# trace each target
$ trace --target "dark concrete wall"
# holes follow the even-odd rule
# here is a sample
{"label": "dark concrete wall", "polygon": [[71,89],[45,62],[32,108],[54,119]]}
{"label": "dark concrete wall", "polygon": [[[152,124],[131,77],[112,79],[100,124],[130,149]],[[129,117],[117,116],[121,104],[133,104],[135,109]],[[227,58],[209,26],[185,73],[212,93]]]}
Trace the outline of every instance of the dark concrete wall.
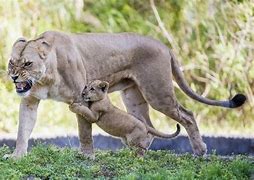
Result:
{"label": "dark concrete wall", "polygon": [[[241,154],[254,155],[254,139],[246,138],[236,138],[214,137],[204,137],[204,140],[207,145],[208,149],[208,154],[212,153],[213,150],[216,150],[216,154],[223,155]],[[155,139],[150,148],[150,149],[155,150],[171,150],[177,153],[181,153],[192,152],[190,144],[188,138],[185,136],[178,136],[177,138],[170,140],[159,139]],[[30,148],[37,143],[53,144],[60,147],[78,147],[79,145],[78,137],[72,136],[67,137],[60,137],[40,139],[31,139],[29,142],[29,148]],[[95,148],[99,149],[108,150],[115,150],[119,149],[123,147],[123,145],[119,139],[110,136],[96,135],[94,138],[94,144]],[[11,139],[0,139],[0,146],[6,145],[10,147],[15,147],[15,140]]]}

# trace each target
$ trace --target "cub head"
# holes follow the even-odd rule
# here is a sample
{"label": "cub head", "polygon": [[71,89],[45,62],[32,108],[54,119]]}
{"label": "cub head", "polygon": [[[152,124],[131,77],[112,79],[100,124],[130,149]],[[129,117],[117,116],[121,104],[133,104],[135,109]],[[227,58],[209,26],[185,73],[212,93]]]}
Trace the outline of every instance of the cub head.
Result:
{"label": "cub head", "polygon": [[109,83],[105,81],[96,80],[87,84],[84,88],[82,92],[82,97],[84,101],[89,102],[89,101],[91,102],[98,101],[103,99],[107,96],[107,92],[109,87]]}
{"label": "cub head", "polygon": [[13,81],[15,85],[17,94],[21,96],[25,96],[29,95],[30,90],[37,82],[38,84],[44,75],[45,77],[46,69],[46,65],[45,63],[47,59],[49,53],[51,49],[51,44],[42,37],[35,40],[27,41],[23,38],[18,39],[14,44],[12,50],[11,57],[8,63],[8,74]]}

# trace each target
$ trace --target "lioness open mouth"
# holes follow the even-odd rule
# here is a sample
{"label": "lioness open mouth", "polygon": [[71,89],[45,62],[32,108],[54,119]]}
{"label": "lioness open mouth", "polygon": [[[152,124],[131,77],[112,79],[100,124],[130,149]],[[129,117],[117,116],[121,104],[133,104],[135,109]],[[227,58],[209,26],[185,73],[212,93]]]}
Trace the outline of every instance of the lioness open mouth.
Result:
{"label": "lioness open mouth", "polygon": [[90,97],[85,97],[84,100],[85,102],[89,102],[91,100]]}
{"label": "lioness open mouth", "polygon": [[30,90],[32,86],[32,81],[30,80],[26,80],[28,81],[19,82],[15,82],[16,90],[17,93],[22,93],[26,92]]}

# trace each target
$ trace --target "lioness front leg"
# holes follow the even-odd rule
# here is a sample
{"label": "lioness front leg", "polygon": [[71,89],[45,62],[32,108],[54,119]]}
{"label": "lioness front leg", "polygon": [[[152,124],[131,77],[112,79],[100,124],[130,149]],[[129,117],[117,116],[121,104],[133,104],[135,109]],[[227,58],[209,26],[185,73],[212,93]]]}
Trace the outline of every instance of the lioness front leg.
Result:
{"label": "lioness front leg", "polygon": [[17,138],[16,144],[16,148],[12,154],[7,154],[3,157],[5,158],[9,158],[9,157],[13,158],[17,158],[21,157],[27,153],[28,143],[29,138],[36,122],[37,110],[40,100],[32,97],[26,97],[28,98],[23,98],[21,101],[19,112],[19,122]]}
{"label": "lioness front leg", "polygon": [[81,105],[78,103],[73,103],[73,104],[69,106],[69,109],[73,112],[80,115],[86,119],[86,121],[91,122],[89,123],[93,123],[97,122],[99,115],[98,113],[94,112],[91,111],[88,107]]}
{"label": "lioness front leg", "polygon": [[78,114],[76,114],[78,123],[78,129],[80,145],[80,152],[86,156],[92,159],[94,159],[95,158],[94,153],[93,146],[92,129],[92,124],[87,121],[86,120],[85,118]]}

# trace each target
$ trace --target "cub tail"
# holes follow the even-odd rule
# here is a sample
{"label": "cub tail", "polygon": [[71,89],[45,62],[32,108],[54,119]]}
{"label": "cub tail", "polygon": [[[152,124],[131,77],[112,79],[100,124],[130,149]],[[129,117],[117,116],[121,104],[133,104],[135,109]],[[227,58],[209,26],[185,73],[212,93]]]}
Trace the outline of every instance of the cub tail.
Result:
{"label": "cub tail", "polygon": [[176,125],[177,129],[173,134],[167,134],[160,132],[155,129],[151,127],[147,126],[148,132],[149,133],[160,138],[165,138],[169,139],[170,138],[174,138],[179,135],[180,132],[180,128],[181,129],[179,124]]}

